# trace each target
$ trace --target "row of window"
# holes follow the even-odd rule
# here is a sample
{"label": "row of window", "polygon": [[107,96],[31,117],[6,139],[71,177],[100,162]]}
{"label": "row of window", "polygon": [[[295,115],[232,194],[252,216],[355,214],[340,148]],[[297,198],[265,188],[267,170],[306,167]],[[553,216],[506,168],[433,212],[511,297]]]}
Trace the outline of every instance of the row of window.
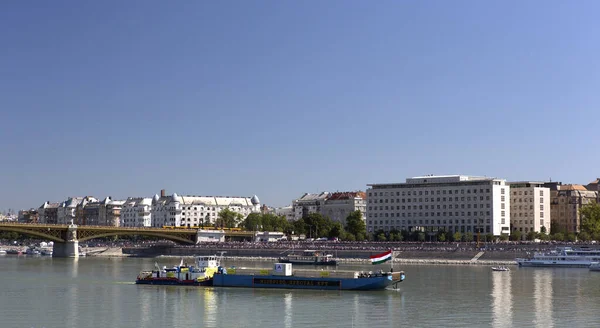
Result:
{"label": "row of window", "polygon": [[[521,225],[524,224],[528,224],[532,225],[534,224],[534,220],[520,220],[516,221],[516,220],[512,223],[516,225],[517,224]],[[544,226],[544,220],[542,219],[540,219],[540,226]]]}
{"label": "row of window", "polygon": [[[437,206],[437,209],[452,209],[453,207],[450,203],[450,205],[421,205],[396,206],[395,210],[417,210],[417,209],[421,210],[436,209]],[[394,210],[394,206],[389,206],[369,206],[368,209],[369,211],[373,210],[377,211],[378,210],[382,211],[385,210]],[[459,204],[455,204],[454,209],[458,209],[460,208],[464,209],[466,208],[470,209],[471,207],[478,208],[478,204],[465,204]],[[491,206],[488,202],[485,207],[487,208],[491,208]],[[479,204],[479,208],[484,208],[484,204]],[[502,203],[500,208],[504,209],[504,203]]]}
{"label": "row of window", "polygon": [[[395,199],[393,198],[383,199],[379,199],[379,202],[375,199],[369,199],[368,203],[394,203],[394,199],[396,203],[424,202],[422,201],[428,202],[436,202],[434,201],[440,202],[477,201],[478,199],[476,196],[472,197],[466,197],[462,196],[459,201],[459,197],[446,197],[428,198],[429,197],[421,198],[399,198]],[[490,196],[479,196],[479,201],[490,200]],[[501,196],[501,200],[505,201],[504,196]]]}
{"label": "row of window", "polygon": [[[409,191],[395,192],[395,195],[398,196],[403,195],[401,196],[409,195],[407,196],[416,195],[428,195],[453,194],[453,191],[454,190],[439,190],[435,191],[431,190],[420,190],[418,191]],[[370,191],[368,193],[368,197],[387,196],[394,196],[394,192],[384,192]],[[465,190],[468,195],[472,193],[477,194],[478,189],[461,189],[460,194],[465,194]],[[490,194],[490,189],[486,187],[485,192]],[[459,194],[459,190],[460,189],[455,189],[454,194]],[[480,193],[484,193],[484,189],[479,189]],[[504,188],[502,188],[500,193],[504,194]]]}
{"label": "row of window", "polygon": [[[424,220],[402,220],[398,222],[400,220],[368,220],[368,225],[379,224],[398,223],[412,225],[410,224],[430,225],[462,224],[471,224],[471,223],[475,224],[480,223],[478,224],[483,224],[484,219],[466,219],[444,220]],[[491,222],[490,219],[486,219],[485,223],[489,224]]]}
{"label": "row of window", "polygon": [[[436,216],[436,212],[423,212],[415,213],[417,212],[409,213],[396,213],[393,212],[389,213],[368,213],[368,218],[387,217],[430,217],[428,216],[434,217]],[[437,212],[437,216],[440,217],[440,216],[447,217],[445,216],[453,217],[453,212]],[[477,212],[472,212],[468,211],[466,216],[470,216],[473,214],[473,216],[477,216]],[[454,212],[454,215],[455,216],[465,216],[465,212],[464,211],[459,215],[459,212]],[[505,211],[501,211],[501,216],[504,217],[505,215]],[[485,211],[487,216],[491,215],[489,211]],[[480,211],[480,216],[484,216],[483,211]]]}
{"label": "row of window", "polygon": [[[527,191],[518,191],[517,193],[516,189],[514,192],[513,190],[513,195],[522,195],[527,196],[529,192]],[[544,196],[544,192],[543,190],[539,190],[539,196]],[[534,192],[531,192],[531,195],[534,195]]]}

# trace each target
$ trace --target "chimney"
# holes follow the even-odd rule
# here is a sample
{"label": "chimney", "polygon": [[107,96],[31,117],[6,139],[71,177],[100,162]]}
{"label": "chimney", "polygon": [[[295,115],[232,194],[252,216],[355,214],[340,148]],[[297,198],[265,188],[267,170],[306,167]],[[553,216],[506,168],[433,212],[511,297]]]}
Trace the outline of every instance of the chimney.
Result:
{"label": "chimney", "polygon": [[165,197],[166,192],[165,189],[161,189],[160,197],[161,195],[161,197]]}

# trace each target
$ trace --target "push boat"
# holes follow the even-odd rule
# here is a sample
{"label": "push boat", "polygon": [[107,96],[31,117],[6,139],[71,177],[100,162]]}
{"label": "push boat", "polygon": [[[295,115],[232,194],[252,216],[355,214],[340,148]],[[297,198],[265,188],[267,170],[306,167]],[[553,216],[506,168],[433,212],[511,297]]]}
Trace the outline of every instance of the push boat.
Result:
{"label": "push boat", "polygon": [[148,271],[142,271],[138,276],[136,280],[136,284],[163,285],[175,285],[198,286],[212,286],[215,273],[223,270],[220,266],[220,259],[216,256],[200,256],[195,258],[195,266],[188,266],[182,259],[180,264],[171,268],[163,267],[162,269],[155,263],[156,270]]}
{"label": "push boat", "polygon": [[593,262],[600,262],[600,249],[594,249],[586,247],[577,248],[567,247],[557,247],[556,249],[549,252],[536,252],[531,258],[517,258],[516,260],[519,266],[528,267],[568,267],[589,268]]}
{"label": "push boat", "polygon": [[319,251],[313,250],[304,250],[301,254],[297,254],[291,253],[279,258],[279,263],[290,263],[296,265],[330,265],[335,266],[337,263],[332,254],[326,254]]}

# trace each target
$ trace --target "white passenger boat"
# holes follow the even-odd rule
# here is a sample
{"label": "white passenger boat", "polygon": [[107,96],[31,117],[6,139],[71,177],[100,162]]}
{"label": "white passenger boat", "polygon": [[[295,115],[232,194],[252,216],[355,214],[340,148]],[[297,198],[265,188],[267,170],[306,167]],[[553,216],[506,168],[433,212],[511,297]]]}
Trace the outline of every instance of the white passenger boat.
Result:
{"label": "white passenger boat", "polygon": [[535,253],[531,258],[517,258],[516,260],[519,266],[528,267],[570,267],[589,268],[592,262],[600,262],[600,249],[596,249],[585,247],[578,248],[566,247],[559,247],[552,251]]}
{"label": "white passenger boat", "polygon": [[600,272],[600,262],[595,262],[591,263],[591,264],[589,268],[590,271],[596,271]]}

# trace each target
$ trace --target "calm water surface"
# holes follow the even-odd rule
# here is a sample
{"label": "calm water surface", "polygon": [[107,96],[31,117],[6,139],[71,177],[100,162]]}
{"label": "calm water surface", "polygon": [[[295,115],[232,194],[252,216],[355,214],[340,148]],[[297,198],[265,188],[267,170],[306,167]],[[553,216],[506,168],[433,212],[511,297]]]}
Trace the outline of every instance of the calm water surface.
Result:
{"label": "calm water surface", "polygon": [[[152,269],[155,259],[113,259],[97,258],[59,259],[8,255],[0,257],[0,291],[0,327],[241,327],[499,327],[597,327],[600,319],[597,309],[600,299],[600,272],[590,272],[586,269],[513,268],[511,272],[492,272],[488,266],[453,266],[409,265],[402,267],[408,276],[399,291],[357,292],[345,291],[265,290],[258,289],[139,286],[132,283],[141,269]],[[242,262],[225,262],[226,266],[270,267],[272,263]],[[344,266],[345,269],[375,270],[386,266]],[[160,265],[176,265],[180,259],[158,259]]]}

